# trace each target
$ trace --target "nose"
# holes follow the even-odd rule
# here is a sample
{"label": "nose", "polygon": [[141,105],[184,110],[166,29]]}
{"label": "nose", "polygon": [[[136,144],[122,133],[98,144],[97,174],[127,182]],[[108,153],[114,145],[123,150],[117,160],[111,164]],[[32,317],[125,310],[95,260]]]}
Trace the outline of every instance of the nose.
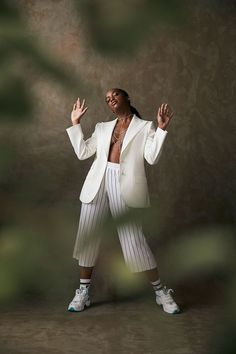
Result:
{"label": "nose", "polygon": [[116,102],[116,100],[115,96],[112,96],[110,100],[110,101],[112,104],[115,100]]}

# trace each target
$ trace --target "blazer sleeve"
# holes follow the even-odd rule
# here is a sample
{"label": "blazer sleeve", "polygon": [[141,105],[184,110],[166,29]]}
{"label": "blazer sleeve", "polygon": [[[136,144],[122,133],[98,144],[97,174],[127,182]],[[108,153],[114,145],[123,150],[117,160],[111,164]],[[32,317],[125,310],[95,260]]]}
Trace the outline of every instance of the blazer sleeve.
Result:
{"label": "blazer sleeve", "polygon": [[80,124],[77,124],[66,129],[67,132],[70,140],[78,159],[83,160],[88,158],[95,154],[95,153],[97,149],[97,134],[98,122],[95,127],[95,129],[91,137],[89,138],[85,141],[81,126]]}
{"label": "blazer sleeve", "polygon": [[153,165],[157,163],[161,154],[163,144],[168,132],[159,128],[155,129],[155,126],[153,122],[151,122],[146,141],[144,151],[144,157],[149,164]]}

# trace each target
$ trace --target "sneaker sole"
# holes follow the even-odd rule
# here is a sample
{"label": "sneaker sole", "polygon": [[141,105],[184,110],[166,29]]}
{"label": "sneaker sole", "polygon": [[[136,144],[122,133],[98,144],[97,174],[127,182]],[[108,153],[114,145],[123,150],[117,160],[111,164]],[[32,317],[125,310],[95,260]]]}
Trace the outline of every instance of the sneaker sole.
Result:
{"label": "sneaker sole", "polygon": [[170,312],[165,310],[161,302],[158,301],[158,299],[156,299],[156,303],[160,306],[162,307],[163,311],[169,314],[178,314],[182,311],[180,309],[178,310],[173,311],[175,312]]}
{"label": "sneaker sole", "polygon": [[169,314],[177,314],[181,313],[181,310],[175,310],[174,312],[170,312],[164,309],[162,304],[158,305],[161,306],[164,312],[165,312]]}
{"label": "sneaker sole", "polygon": [[90,300],[88,300],[85,304],[83,309],[79,310],[78,310],[73,307],[68,308],[68,311],[71,312],[82,312],[83,311],[90,306],[91,302],[90,304]]}

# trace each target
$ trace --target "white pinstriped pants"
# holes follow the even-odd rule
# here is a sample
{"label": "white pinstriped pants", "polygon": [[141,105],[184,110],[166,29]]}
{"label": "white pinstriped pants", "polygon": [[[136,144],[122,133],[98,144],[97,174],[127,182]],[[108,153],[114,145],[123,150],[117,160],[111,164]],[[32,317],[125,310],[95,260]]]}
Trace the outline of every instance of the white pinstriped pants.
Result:
{"label": "white pinstriped pants", "polygon": [[[129,209],[125,204],[121,196],[119,181],[120,165],[116,163],[107,162],[106,171],[99,190],[94,200],[90,203],[82,203],[78,231],[72,257],[77,259],[80,266],[91,267],[95,265],[98,254],[101,238],[100,234],[95,240],[88,237],[103,221],[107,215],[109,207],[113,217],[116,217]],[[117,227],[117,230],[124,258],[127,265],[131,272],[139,272],[151,269],[158,267],[157,266],[154,256],[147,243],[141,226],[134,222],[130,222]]]}

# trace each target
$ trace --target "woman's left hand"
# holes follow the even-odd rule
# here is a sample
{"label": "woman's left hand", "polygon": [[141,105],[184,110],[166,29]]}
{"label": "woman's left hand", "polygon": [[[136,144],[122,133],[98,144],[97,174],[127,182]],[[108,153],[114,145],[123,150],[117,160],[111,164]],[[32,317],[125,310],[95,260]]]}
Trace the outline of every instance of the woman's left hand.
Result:
{"label": "woman's left hand", "polygon": [[168,125],[170,121],[173,116],[174,112],[171,112],[171,110],[168,104],[164,103],[159,107],[157,117],[157,121],[158,127],[162,129],[163,130],[165,130]]}

